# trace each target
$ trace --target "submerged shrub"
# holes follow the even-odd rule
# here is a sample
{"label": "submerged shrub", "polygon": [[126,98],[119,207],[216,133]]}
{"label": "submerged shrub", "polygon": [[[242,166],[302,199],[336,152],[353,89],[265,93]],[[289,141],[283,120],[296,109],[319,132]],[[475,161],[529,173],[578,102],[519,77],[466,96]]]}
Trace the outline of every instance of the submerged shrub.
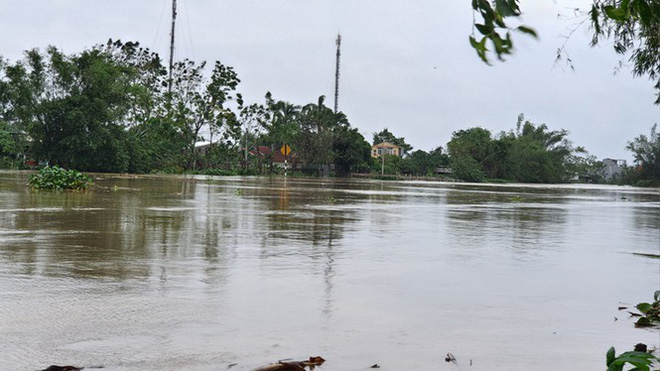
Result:
{"label": "submerged shrub", "polygon": [[63,169],[58,166],[48,166],[39,170],[37,174],[32,175],[27,185],[33,189],[70,190],[84,190],[93,185],[92,178],[75,170],[69,170]]}
{"label": "submerged shrub", "polygon": [[451,166],[453,170],[453,174],[455,177],[464,181],[473,182],[480,182],[484,181],[485,177],[485,173],[482,166],[478,161],[473,158],[469,156],[458,156],[452,159]]}

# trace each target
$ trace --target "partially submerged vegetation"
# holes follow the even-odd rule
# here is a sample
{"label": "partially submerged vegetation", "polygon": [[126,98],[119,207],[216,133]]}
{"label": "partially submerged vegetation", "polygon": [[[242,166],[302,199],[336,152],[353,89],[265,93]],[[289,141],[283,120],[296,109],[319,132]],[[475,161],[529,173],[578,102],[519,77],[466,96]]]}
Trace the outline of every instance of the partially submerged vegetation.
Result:
{"label": "partially submerged vegetation", "polygon": [[41,169],[40,169],[38,173],[31,176],[28,183],[29,187],[36,190],[84,190],[90,187],[93,183],[92,178],[73,169],[68,170],[61,168],[58,166],[47,166]]}
{"label": "partially submerged vegetation", "polygon": [[[628,370],[646,371],[650,371],[652,367],[660,367],[660,359],[653,354],[657,349],[648,351],[647,345],[638,342],[633,351],[624,352],[617,356],[615,352],[615,348],[611,346],[606,355],[606,359],[607,371],[622,371],[628,365],[635,367]],[[636,305],[635,308],[641,313],[629,312],[632,317],[639,317],[635,323],[635,327],[652,327],[656,330],[660,330],[660,290],[654,291],[654,301],[651,303],[643,302]],[[618,310],[625,310],[629,307],[623,306]],[[659,368],[652,368],[656,370]]]}
{"label": "partially submerged vegetation", "polygon": [[309,370],[314,370],[317,366],[321,366],[326,360],[319,356],[315,356],[303,361],[281,360],[275,363],[255,369],[254,371],[305,371],[309,366]]}
{"label": "partially submerged vegetation", "polygon": [[660,289],[654,293],[654,300],[652,303],[644,302],[638,304],[634,307],[641,313],[631,313],[634,317],[639,317],[635,324],[636,327],[655,327],[660,329]]}

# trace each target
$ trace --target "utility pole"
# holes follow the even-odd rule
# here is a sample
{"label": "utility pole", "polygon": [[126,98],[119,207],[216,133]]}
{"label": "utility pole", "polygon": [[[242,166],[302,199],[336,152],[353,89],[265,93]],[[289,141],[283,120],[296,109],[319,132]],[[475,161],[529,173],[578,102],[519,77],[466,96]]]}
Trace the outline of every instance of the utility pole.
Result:
{"label": "utility pole", "polygon": [[244,169],[247,173],[248,163],[248,128],[246,125],[245,138],[245,142],[244,147],[245,145],[244,152]]}
{"label": "utility pole", "polygon": [[341,36],[339,33],[337,36],[336,43],[337,47],[336,56],[336,62],[335,85],[335,91],[334,110],[335,115],[338,111],[339,84],[340,68],[340,59],[341,51],[340,53],[341,41]]}
{"label": "utility pole", "polygon": [[176,0],[172,0],[172,18],[170,47],[169,62],[169,69],[168,90],[168,94],[171,94],[172,86],[173,59],[174,55],[175,30],[175,24],[177,12]]}

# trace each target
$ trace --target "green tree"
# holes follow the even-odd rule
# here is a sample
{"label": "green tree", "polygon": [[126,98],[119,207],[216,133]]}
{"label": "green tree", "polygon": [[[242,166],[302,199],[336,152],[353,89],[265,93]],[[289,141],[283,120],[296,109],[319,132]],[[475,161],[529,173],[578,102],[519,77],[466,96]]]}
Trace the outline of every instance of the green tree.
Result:
{"label": "green tree", "polygon": [[98,50],[89,50],[73,56],[66,56],[53,47],[49,47],[45,56],[35,50],[26,52],[26,60],[6,69],[11,82],[15,83],[13,116],[17,121],[17,126],[25,129],[32,139],[31,151],[37,158],[45,159],[54,164],[92,171],[127,171],[130,160],[126,146],[125,133],[122,127],[116,124],[126,116],[128,108],[129,84],[125,78],[127,71],[113,63],[106,55]]}
{"label": "green tree", "polygon": [[449,158],[447,154],[443,153],[443,148],[440,146],[429,152],[421,150],[417,150],[411,153],[401,161],[401,172],[418,176],[434,176],[436,168],[448,166],[449,162]]}
{"label": "green tree", "polygon": [[324,105],[325,96],[320,96],[317,103],[311,103],[304,106],[301,111],[299,118],[300,130],[293,149],[299,153],[304,164],[308,166],[313,165],[324,166],[333,163],[334,159],[333,152],[334,131],[337,126],[349,124],[344,114],[340,112],[336,114],[328,107]]}
{"label": "green tree", "polygon": [[404,149],[405,153],[406,152],[412,151],[413,147],[405,142],[405,137],[397,137],[391,132],[387,128],[377,133],[373,133],[373,145],[385,142],[394,144]]}
{"label": "green tree", "polygon": [[479,127],[458,131],[454,133],[448,145],[452,168],[456,177],[471,181],[479,181],[485,178],[497,178],[530,183],[555,183],[568,181],[575,173],[575,169],[571,162],[574,158],[575,149],[567,138],[568,132],[564,130],[549,130],[545,124],[537,125],[525,120],[522,114],[518,118],[517,126],[515,131],[504,132],[493,138],[488,130]]}
{"label": "green tree", "polygon": [[501,178],[532,183],[554,183],[565,182],[573,175],[569,165],[574,150],[571,143],[567,138],[568,134],[567,130],[550,131],[545,124],[536,125],[528,121],[524,122],[524,115],[519,115],[516,132],[503,133],[500,137],[500,142],[505,142],[506,155],[501,159],[505,162],[501,165],[503,169]]}
{"label": "green tree", "polygon": [[402,169],[402,162],[404,162],[404,158],[396,155],[382,154],[378,159],[374,159],[371,163],[371,167],[372,173],[376,174],[391,175],[396,175],[401,174],[402,170],[406,170],[406,168]]}
{"label": "green tree", "polygon": [[485,178],[485,174],[483,168],[479,162],[472,157],[468,156],[460,156],[452,159],[451,164],[453,171],[453,175],[458,178],[470,182],[482,182]]}
{"label": "green tree", "polygon": [[[273,153],[279,150],[283,145],[288,144],[291,148],[295,139],[299,137],[300,130],[299,121],[299,116],[301,111],[301,107],[292,103],[280,100],[275,100],[270,92],[267,92],[265,97],[266,99],[266,107],[269,113],[270,120],[264,123],[265,132],[261,138],[261,142],[270,146]],[[273,172],[272,156],[270,157],[270,171]]]}
{"label": "green tree", "polygon": [[429,152],[433,166],[437,167],[442,166],[448,166],[449,164],[449,156],[446,152],[442,146],[438,146]]}
{"label": "green tree", "polygon": [[15,129],[10,124],[5,116],[10,104],[9,95],[10,87],[3,75],[5,61],[0,57],[0,159],[7,156],[16,155],[18,151],[18,146],[16,141],[17,133]]}
{"label": "green tree", "polygon": [[432,162],[432,156],[428,152],[421,150],[417,150],[412,152],[405,158],[401,162],[401,166],[400,170],[402,173],[411,174],[417,176],[433,175],[434,165]]}
{"label": "green tree", "polygon": [[[243,133],[242,134],[241,145],[243,149],[244,158],[243,159],[244,170],[247,170],[249,166],[248,162],[249,159],[248,152],[257,145],[257,137],[259,136],[259,132],[263,129],[269,119],[269,113],[265,107],[259,104],[252,104],[248,106],[242,106],[242,99],[239,106],[239,115],[238,120]],[[261,159],[258,155],[256,160],[260,161]],[[259,162],[259,167],[262,167]]]}
{"label": "green tree", "polygon": [[[145,108],[145,104],[139,105],[136,96],[145,94],[144,81],[149,74],[125,55],[132,53],[137,54],[137,44],[109,42],[107,46],[99,46],[74,55],[65,55],[52,46],[42,53],[35,49],[27,51],[24,59],[13,64],[0,64],[0,101],[4,102],[0,115],[19,139],[29,136],[31,140],[18,145],[19,149],[28,147],[32,157],[68,167],[75,167],[82,170],[109,171],[139,171],[134,156],[144,153],[142,143],[135,136],[137,131],[126,130],[136,127],[136,115],[130,114],[139,108]],[[145,53],[139,60],[148,60]]]}
{"label": "green tree", "polygon": [[653,124],[649,137],[643,134],[628,143],[626,149],[630,150],[633,154],[636,167],[637,176],[638,180],[660,180],[660,132],[658,129],[657,124]]}
{"label": "green tree", "polygon": [[[447,145],[448,150],[451,161],[450,163],[455,175],[460,178],[465,180],[472,181],[480,180],[486,176],[485,167],[490,168],[488,161],[494,159],[491,155],[493,152],[493,141],[489,130],[479,127],[475,127],[469,129],[456,131],[452,134],[452,138]],[[477,166],[480,171],[476,171]],[[461,174],[465,174],[464,178]]]}
{"label": "green tree", "polygon": [[185,150],[187,143],[176,123],[169,114],[170,102],[167,92],[167,72],[158,54],[140,46],[137,42],[130,42],[123,43],[119,40],[110,40],[105,44],[94,47],[107,55],[116,65],[124,67],[124,71],[138,71],[125,76],[130,83],[128,99],[129,103],[128,113],[121,124],[127,129],[127,144],[130,154],[131,160],[128,171],[139,173],[149,172],[155,169],[169,171],[182,171],[186,161],[186,155]]}
{"label": "green tree", "polygon": [[9,96],[11,89],[9,83],[3,73],[5,64],[4,60],[0,57],[0,166],[12,166],[16,158],[22,157],[23,153],[23,147],[20,140],[23,136],[21,132],[12,124],[7,116],[11,103]]}
{"label": "green tree", "polygon": [[110,40],[105,44],[94,47],[110,58],[114,64],[122,67],[125,74],[124,78],[130,83],[128,100],[130,101],[128,113],[123,124],[127,127],[134,127],[143,124],[156,117],[165,116],[165,95],[167,84],[167,72],[158,54],[140,46],[138,42],[129,41],[124,43],[119,40]]}
{"label": "green tree", "polygon": [[371,159],[371,147],[364,137],[362,136],[356,128],[351,128],[347,125],[341,125],[334,130],[333,150],[334,156],[335,171],[338,176],[345,176],[355,172],[360,172],[370,167]]}
{"label": "green tree", "polygon": [[591,182],[598,183],[602,182],[603,178],[600,172],[603,167],[603,163],[597,159],[595,155],[591,155],[582,147],[576,147],[573,153],[569,157],[567,161],[567,167],[570,174],[583,178],[589,179]]}
{"label": "green tree", "polygon": [[16,144],[11,129],[6,122],[0,120],[0,156],[7,156],[16,153]]}
{"label": "green tree", "polygon": [[172,120],[186,144],[185,150],[186,168],[193,170],[199,160],[197,151],[195,149],[195,143],[207,139],[202,132],[214,133],[221,136],[226,140],[237,142],[240,138],[241,129],[235,113],[225,106],[229,101],[241,99],[239,94],[235,94],[236,87],[240,81],[233,68],[224,65],[217,60],[208,82],[204,75],[205,62],[198,64],[189,60],[175,63],[173,70],[172,93],[167,99],[167,117]]}
{"label": "green tree", "polygon": [[216,62],[209,76],[204,71],[205,63],[198,64],[189,60],[176,63],[173,69],[172,93],[167,91],[169,79],[158,55],[134,43],[109,40],[106,44],[72,55],[65,55],[52,46],[44,54],[35,49],[26,52],[24,59],[13,64],[0,61],[0,121],[19,138],[30,136],[29,150],[35,158],[66,167],[73,167],[83,170],[125,172],[143,172],[161,169],[179,171],[196,166],[200,159],[194,145],[198,141],[220,137],[224,146],[235,145],[241,137],[240,125],[236,115],[227,106],[228,102],[240,98],[235,92],[239,79],[232,68]]}
{"label": "green tree", "polygon": [[0,120],[0,168],[16,168],[21,166],[21,156],[22,152],[21,147],[19,144],[18,135],[9,125],[7,122]]}
{"label": "green tree", "polygon": [[300,129],[298,120],[301,111],[301,107],[292,103],[280,100],[276,101],[273,99],[272,95],[269,91],[266,95],[266,106],[269,112],[270,121],[264,124],[266,132],[262,139],[266,142],[273,145],[278,148],[285,144],[289,144],[298,134]]}

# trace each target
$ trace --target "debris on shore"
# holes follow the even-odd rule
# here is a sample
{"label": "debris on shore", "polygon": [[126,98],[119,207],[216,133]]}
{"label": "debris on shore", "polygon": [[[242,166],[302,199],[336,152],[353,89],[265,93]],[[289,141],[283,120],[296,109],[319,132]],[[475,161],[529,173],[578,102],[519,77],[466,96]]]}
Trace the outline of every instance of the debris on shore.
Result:
{"label": "debris on shore", "polygon": [[307,371],[306,367],[309,367],[309,370],[314,370],[316,366],[321,366],[326,360],[319,356],[311,357],[310,356],[309,360],[303,361],[285,361],[281,360],[276,363],[271,364],[266,366],[260,367],[252,371]]}
{"label": "debris on shore", "polygon": [[82,367],[78,367],[67,365],[69,366],[62,366],[52,365],[41,371],[79,371],[83,369]]}

